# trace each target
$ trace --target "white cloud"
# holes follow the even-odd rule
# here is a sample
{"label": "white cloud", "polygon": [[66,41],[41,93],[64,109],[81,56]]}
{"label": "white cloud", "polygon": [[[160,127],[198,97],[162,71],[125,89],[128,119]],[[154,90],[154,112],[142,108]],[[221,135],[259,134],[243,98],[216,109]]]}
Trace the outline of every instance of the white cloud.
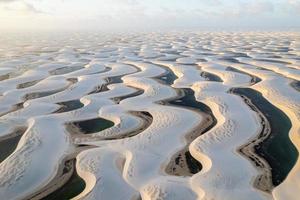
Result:
{"label": "white cloud", "polygon": [[291,11],[298,15],[300,15],[300,1],[298,0],[288,0],[288,3],[286,7],[286,11],[289,11],[287,12]]}
{"label": "white cloud", "polygon": [[[0,0],[0,18],[9,15],[15,20],[10,20],[10,24],[21,24],[27,15],[27,23],[33,24],[34,19],[40,23],[39,27],[51,26],[56,27],[71,28],[75,27],[82,28],[109,28],[114,27],[118,28],[122,27],[130,29],[138,29],[148,27],[160,27],[164,28],[173,27],[188,27],[192,26],[196,27],[209,26],[221,27],[234,25],[253,26],[259,25],[262,26],[279,25],[279,20],[282,26],[286,24],[300,26],[299,20],[291,20],[300,14],[300,0],[197,0],[96,0],[4,0]],[[45,15],[44,13],[50,13]]]}
{"label": "white cloud", "polygon": [[0,4],[2,2],[9,2],[18,1],[16,0],[0,0]]}
{"label": "white cloud", "polygon": [[4,6],[3,8],[7,11],[18,12],[18,13],[27,14],[38,14],[43,13],[42,11],[38,10],[31,4],[24,1],[17,1],[19,2],[14,2],[10,4]]}

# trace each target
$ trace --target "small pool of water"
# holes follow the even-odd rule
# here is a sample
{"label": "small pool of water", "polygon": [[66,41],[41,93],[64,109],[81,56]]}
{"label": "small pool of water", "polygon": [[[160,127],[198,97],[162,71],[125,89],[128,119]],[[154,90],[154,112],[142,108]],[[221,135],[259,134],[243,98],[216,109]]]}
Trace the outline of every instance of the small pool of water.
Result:
{"label": "small pool of water", "polygon": [[80,194],[85,188],[85,182],[77,173],[75,166],[76,160],[75,162],[75,159],[71,161],[73,173],[69,180],[60,188],[56,190],[47,196],[41,199],[46,200],[67,200],[71,199],[76,196]]}
{"label": "small pool of water", "polygon": [[202,71],[200,75],[204,78],[209,81],[222,82],[223,82],[221,78],[218,76],[214,74],[207,72]]}
{"label": "small pool of water", "polygon": [[97,118],[88,120],[73,122],[72,124],[76,126],[81,132],[85,134],[89,134],[99,132],[105,129],[112,127],[114,124],[113,122],[102,118]]}
{"label": "small pool of water", "polygon": [[246,96],[263,114],[267,119],[271,127],[271,133],[265,140],[255,147],[255,151],[258,155],[266,160],[269,164],[271,168],[273,186],[278,186],[286,177],[295,164],[297,160],[298,156],[298,152],[289,137],[289,132],[292,125],[290,120],[287,115],[264,98],[261,93],[249,88],[235,88],[231,91],[235,94]]}
{"label": "small pool of water", "polygon": [[62,106],[57,112],[58,113],[66,112],[78,109],[83,107],[85,105],[79,100],[73,100],[64,102],[57,103]]}
{"label": "small pool of water", "polygon": [[13,136],[6,139],[1,140],[0,143],[0,162],[1,162],[7,158],[12,153],[13,153],[17,146],[22,136],[22,135],[25,131],[25,129],[21,129],[16,131]]}

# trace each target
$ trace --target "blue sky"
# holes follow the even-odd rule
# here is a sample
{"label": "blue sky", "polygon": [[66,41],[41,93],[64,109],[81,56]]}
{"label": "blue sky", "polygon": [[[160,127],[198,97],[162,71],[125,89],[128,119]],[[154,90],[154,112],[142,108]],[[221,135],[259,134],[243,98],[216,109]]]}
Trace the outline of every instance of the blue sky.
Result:
{"label": "blue sky", "polygon": [[0,29],[15,29],[19,30],[32,29],[93,29],[125,29],[129,30],[136,29],[164,29],[177,28],[220,29],[234,28],[243,29],[284,29],[292,27],[300,27],[300,0],[0,0]]}

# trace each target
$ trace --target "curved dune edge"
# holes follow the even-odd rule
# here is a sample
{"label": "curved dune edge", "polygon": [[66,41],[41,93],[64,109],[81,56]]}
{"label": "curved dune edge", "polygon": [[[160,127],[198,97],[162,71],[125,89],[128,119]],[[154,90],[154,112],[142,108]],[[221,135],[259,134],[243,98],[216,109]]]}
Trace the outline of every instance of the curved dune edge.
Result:
{"label": "curved dune edge", "polygon": [[[233,94],[235,94],[239,96],[241,96],[245,103],[246,104],[254,111],[255,111],[260,119],[260,121],[262,128],[260,134],[254,137],[249,141],[243,145],[239,148],[239,152],[241,153],[249,159],[259,170],[257,170],[261,173],[255,178],[254,185],[256,188],[266,192],[270,193],[273,188],[271,168],[268,162],[259,155],[256,154],[255,150],[254,150],[256,145],[260,145],[266,138],[270,136],[271,132],[271,128],[269,122],[260,110],[252,103],[250,99],[244,96],[239,95],[233,92]],[[231,90],[230,93],[232,93]],[[234,89],[236,88],[231,88]]]}

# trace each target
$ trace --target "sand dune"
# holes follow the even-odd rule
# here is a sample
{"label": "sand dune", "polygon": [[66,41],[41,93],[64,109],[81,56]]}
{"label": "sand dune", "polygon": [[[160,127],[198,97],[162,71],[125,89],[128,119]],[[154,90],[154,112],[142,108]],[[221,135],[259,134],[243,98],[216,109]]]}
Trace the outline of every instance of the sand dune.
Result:
{"label": "sand dune", "polygon": [[[300,124],[299,63],[299,34],[291,32],[246,32],[242,33],[194,32],[177,33],[125,34],[110,37],[96,34],[86,38],[82,35],[61,37],[52,36],[52,40],[30,41],[25,40],[13,45],[4,45],[5,51],[0,51],[0,155],[0,196],[6,199],[142,199],[148,200],[169,199],[259,199],[298,200],[297,192],[300,187],[300,165],[298,160]],[[30,48],[20,48],[29,42]],[[75,41],[79,37],[86,42]],[[277,122],[282,123],[280,127],[276,126]]]}

